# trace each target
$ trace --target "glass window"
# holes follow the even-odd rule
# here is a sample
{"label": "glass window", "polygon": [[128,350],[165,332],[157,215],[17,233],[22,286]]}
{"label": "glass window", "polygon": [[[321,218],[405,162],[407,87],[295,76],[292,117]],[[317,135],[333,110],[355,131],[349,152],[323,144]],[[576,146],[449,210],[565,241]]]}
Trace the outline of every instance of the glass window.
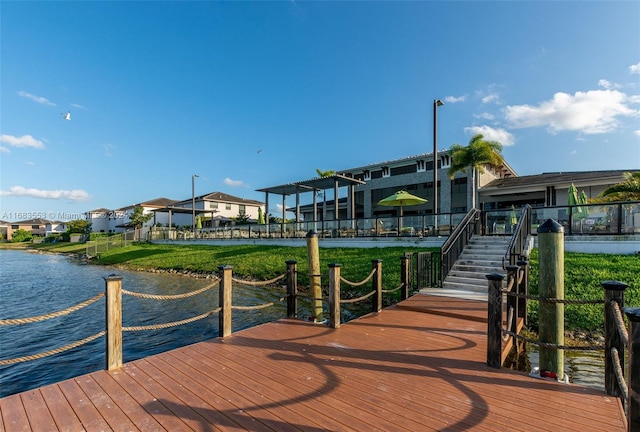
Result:
{"label": "glass window", "polygon": [[216,202],[210,202],[209,204],[209,208],[212,209],[218,209],[218,203]]}
{"label": "glass window", "polygon": [[231,204],[226,204],[225,207],[226,210],[231,210],[231,206],[232,208]]}

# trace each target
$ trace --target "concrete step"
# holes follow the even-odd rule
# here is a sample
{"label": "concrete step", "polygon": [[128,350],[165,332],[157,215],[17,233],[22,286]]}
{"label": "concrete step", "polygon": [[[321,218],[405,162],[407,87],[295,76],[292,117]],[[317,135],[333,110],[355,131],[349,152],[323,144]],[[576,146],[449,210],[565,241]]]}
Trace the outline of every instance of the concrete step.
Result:
{"label": "concrete step", "polygon": [[459,298],[473,300],[483,301],[487,302],[487,294],[475,291],[460,289],[436,288],[425,288],[420,290],[420,293],[423,294]]}
{"label": "concrete step", "polygon": [[465,278],[478,279],[486,282],[486,275],[494,273],[506,273],[503,271],[497,271],[502,269],[491,268],[487,268],[482,270],[468,271],[463,270],[459,270],[454,267],[450,272],[448,276],[458,278]]}
{"label": "concrete step", "polygon": [[488,290],[487,284],[482,285],[480,284],[474,284],[462,282],[450,281],[448,280],[443,283],[443,289],[454,289],[470,291],[483,293],[487,294]]}

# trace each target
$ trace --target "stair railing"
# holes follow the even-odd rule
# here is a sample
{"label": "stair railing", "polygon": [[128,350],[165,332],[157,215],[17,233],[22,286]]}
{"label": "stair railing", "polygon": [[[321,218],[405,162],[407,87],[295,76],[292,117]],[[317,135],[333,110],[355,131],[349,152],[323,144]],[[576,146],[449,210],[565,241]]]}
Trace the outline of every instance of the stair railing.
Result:
{"label": "stair railing", "polygon": [[517,224],[516,224],[506,252],[502,260],[502,267],[505,271],[508,265],[515,266],[520,261],[529,259],[528,258],[527,242],[531,233],[531,206],[527,204],[522,207],[522,209]]}
{"label": "stair railing", "polygon": [[442,287],[443,282],[456,261],[474,234],[479,233],[481,228],[481,210],[473,208],[466,214],[464,218],[455,228],[451,234],[443,244],[441,248],[441,268],[439,286]]}

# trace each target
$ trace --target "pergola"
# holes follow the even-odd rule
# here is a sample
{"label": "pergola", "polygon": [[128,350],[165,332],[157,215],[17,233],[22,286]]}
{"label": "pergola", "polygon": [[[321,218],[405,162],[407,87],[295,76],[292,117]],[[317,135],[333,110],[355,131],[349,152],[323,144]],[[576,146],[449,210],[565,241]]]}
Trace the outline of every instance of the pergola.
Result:
{"label": "pergola", "polygon": [[334,193],[335,218],[338,219],[338,189],[341,187],[348,187],[348,193],[350,206],[349,213],[351,219],[355,219],[355,186],[365,184],[365,182],[342,174],[335,174],[330,176],[313,178],[312,179],[265,188],[256,190],[259,192],[265,192],[266,217],[267,217],[266,223],[268,224],[269,194],[276,194],[282,196],[282,207],[283,209],[282,218],[284,222],[286,219],[286,197],[295,194],[296,198],[296,207],[295,218],[296,222],[300,222],[300,193],[313,192],[313,207],[314,215],[317,215],[317,198],[315,192],[333,189]]}

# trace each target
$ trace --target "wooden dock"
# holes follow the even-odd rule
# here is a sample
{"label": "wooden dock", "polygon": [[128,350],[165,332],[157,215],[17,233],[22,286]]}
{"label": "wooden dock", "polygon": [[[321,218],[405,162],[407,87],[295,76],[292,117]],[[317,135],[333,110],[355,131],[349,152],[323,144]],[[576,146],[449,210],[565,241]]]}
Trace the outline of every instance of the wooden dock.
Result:
{"label": "wooden dock", "polygon": [[488,431],[625,431],[625,420],[619,401],[597,390],[531,378],[526,373],[486,367],[486,302],[422,295],[416,295],[398,305],[344,324],[339,330],[294,320],[282,320],[238,332],[223,340],[214,339],[128,363],[116,372],[100,371],[0,399],[0,431],[240,431]]}

